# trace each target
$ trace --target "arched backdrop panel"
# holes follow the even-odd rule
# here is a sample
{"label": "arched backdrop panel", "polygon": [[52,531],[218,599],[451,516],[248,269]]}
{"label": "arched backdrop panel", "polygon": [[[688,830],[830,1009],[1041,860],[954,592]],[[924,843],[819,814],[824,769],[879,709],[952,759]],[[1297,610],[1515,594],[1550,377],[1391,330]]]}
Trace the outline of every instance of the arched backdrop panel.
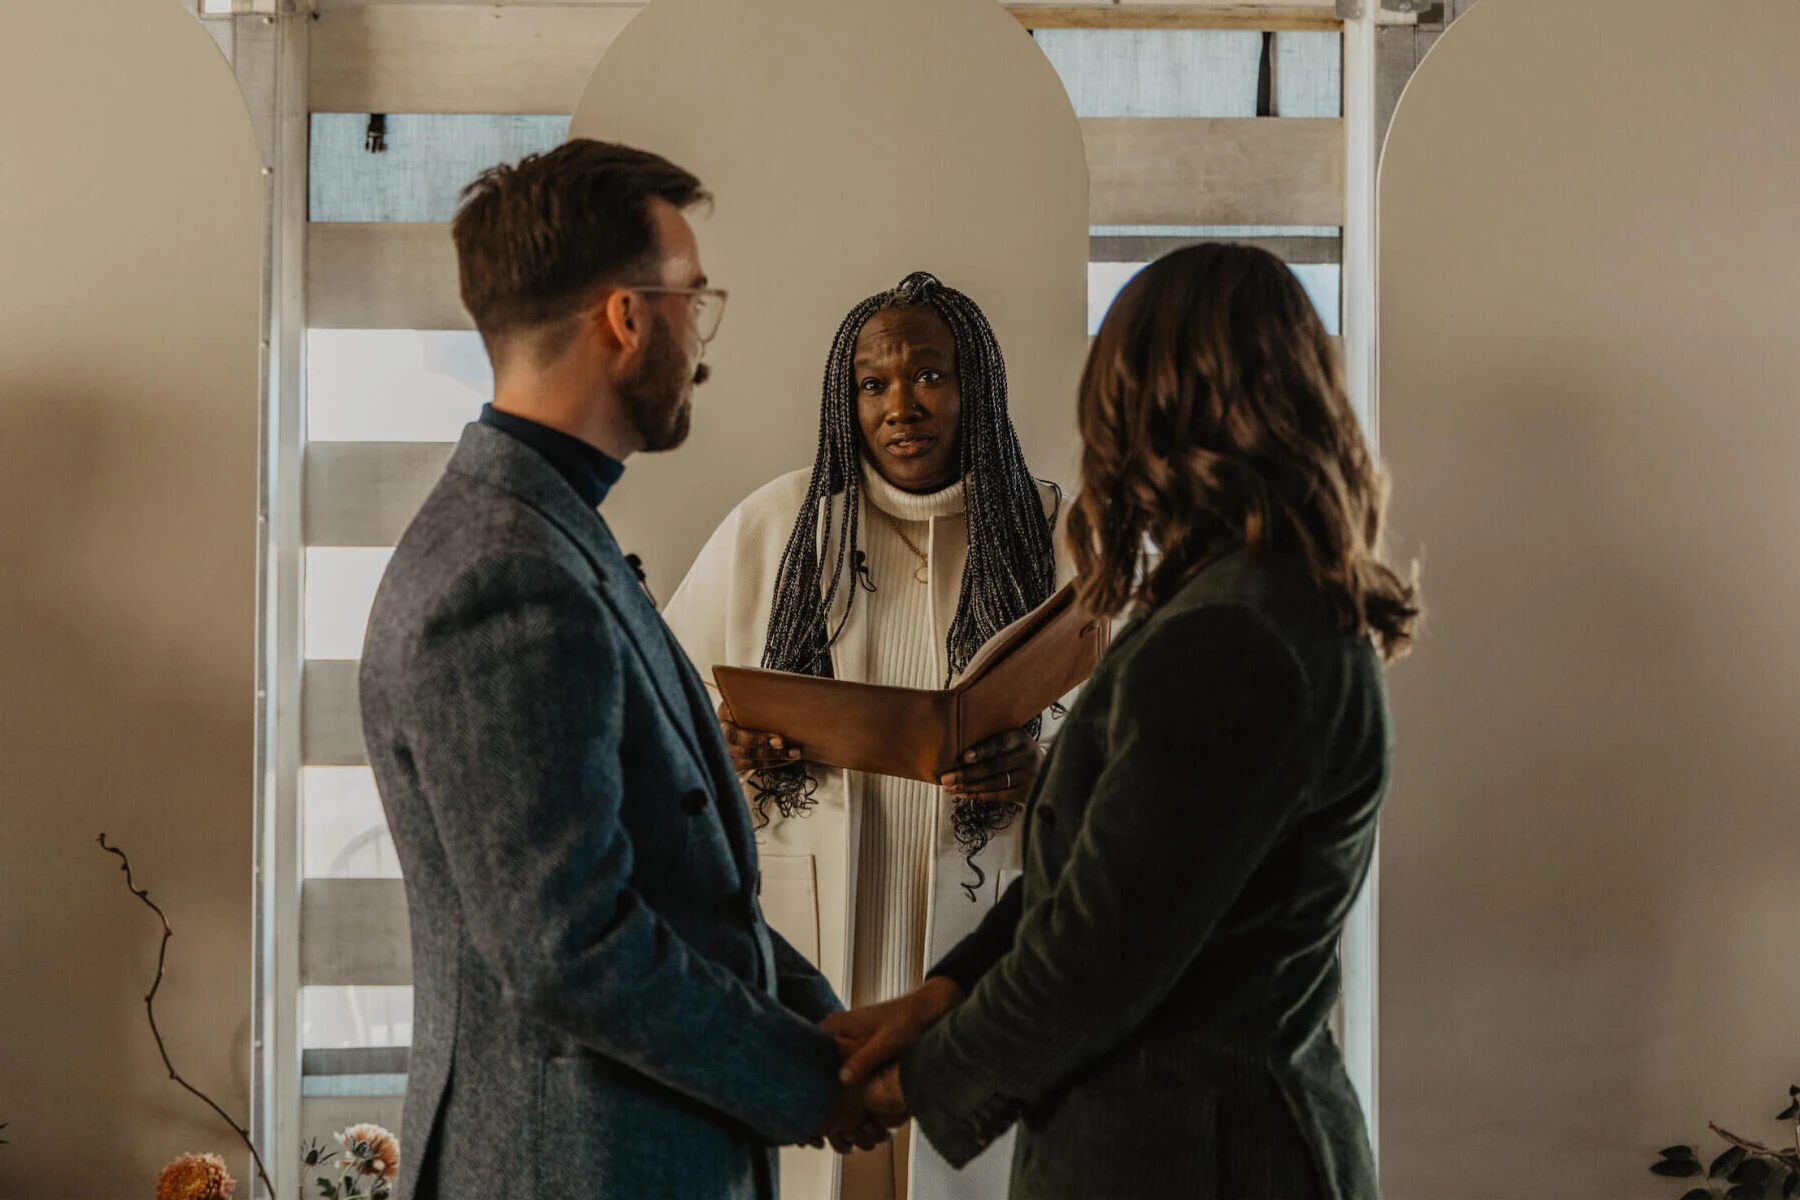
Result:
{"label": "arched backdrop panel", "polygon": [[718,197],[713,213],[696,221],[708,275],[732,292],[721,333],[708,352],[715,378],[697,391],[693,438],[675,455],[636,458],[606,511],[625,548],[643,555],[657,596],[668,596],[717,522],[756,486],[814,460],[824,360],[837,327],[853,304],[918,269],[930,270],[980,303],[995,326],[1008,362],[1013,410],[1033,471],[1074,488],[1074,391],[1086,345],[1087,173],[1079,126],[1056,72],[1017,22],[990,0],[793,0],[747,4],[731,0],[655,0],[609,47],[573,117],[572,134],[643,145],[695,172]]}
{"label": "arched backdrop panel", "polygon": [[[643,555],[655,594],[669,596],[710,532],[735,504],[769,480],[814,461],[825,357],[842,318],[856,303],[916,270],[930,270],[984,307],[1007,358],[1012,412],[1033,471],[1073,490],[1076,470],[1075,389],[1086,348],[1087,165],[1078,122],[1055,70],[1015,19],[991,0],[655,0],[624,30],[603,57],[574,115],[571,133],[655,149],[697,174],[717,198],[713,213],[696,221],[707,273],[732,293],[722,330],[708,353],[715,377],[697,392],[693,437],[673,455],[637,457],[605,508],[624,548]],[[915,1191],[947,1200],[984,1194],[1004,1174],[1011,1147],[997,1144],[975,1170],[958,1177],[939,1160],[916,1162]],[[783,1154],[783,1192],[804,1198],[831,1194],[832,1156],[789,1151]],[[822,969],[841,983],[847,971],[844,914],[830,907],[818,914]],[[842,895],[848,852],[816,859],[818,895]],[[815,813],[815,819],[837,821],[848,838],[847,813]]]}
{"label": "arched backdrop panel", "polygon": [[261,193],[260,160],[240,90],[213,41],[176,0],[84,0],[0,7],[0,448],[0,940],[6,964],[0,991],[0,1117],[11,1145],[0,1152],[0,1197],[148,1196],[163,1162],[189,1149],[223,1152],[243,1182],[248,1159],[216,1119],[166,1077],[144,1017],[143,997],[155,973],[160,927],[94,840],[102,830],[131,854],[138,881],[167,911],[176,931],[156,1009],[177,1066],[242,1120],[249,1083]]}
{"label": "arched backdrop panel", "polygon": [[1793,1129],[1770,1123],[1795,1075],[1800,956],[1794,950],[1795,785],[1800,779],[1800,458],[1800,70],[1800,2],[1748,0],[1730,15],[1679,0],[1485,0],[1447,32],[1402,99],[1387,146],[1380,191],[1381,440],[1396,481],[1396,548],[1423,554],[1429,631],[1393,678],[1400,755],[1382,844],[1380,1089],[1384,1194],[1399,1200],[1650,1197],[1687,1189],[1646,1171],[1660,1147],[1686,1141],[1717,1153],[1707,1120],[1775,1145],[1792,1145]]}

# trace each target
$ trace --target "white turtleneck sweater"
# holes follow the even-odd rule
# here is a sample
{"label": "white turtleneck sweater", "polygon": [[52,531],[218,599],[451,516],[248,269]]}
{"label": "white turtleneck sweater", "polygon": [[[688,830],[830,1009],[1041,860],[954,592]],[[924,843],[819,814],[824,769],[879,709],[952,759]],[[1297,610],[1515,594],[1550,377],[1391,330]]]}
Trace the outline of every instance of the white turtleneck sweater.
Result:
{"label": "white turtleneck sweater", "polygon": [[[859,846],[853,943],[852,1004],[861,1005],[893,999],[917,986],[924,968],[932,860],[938,810],[949,801],[934,784],[888,777],[867,779]],[[858,535],[876,591],[859,598],[868,605],[869,639],[868,683],[930,690],[945,686],[947,651],[932,629],[931,586],[920,581],[923,554],[930,553],[930,519],[963,510],[962,483],[930,495],[915,495],[896,488],[870,468],[862,471],[869,517]]]}
{"label": "white turtleneck sweater", "polygon": [[[952,802],[934,785],[839,771],[821,771],[815,809],[792,820],[777,815],[757,834],[764,879],[762,903],[772,927],[819,965],[846,1001],[862,1004],[898,996],[917,984],[933,950],[943,951],[981,918],[993,901],[988,890],[973,905],[958,886],[967,868],[948,827]],[[934,624],[953,603],[966,558],[960,486],[929,496],[908,495],[864,469],[859,542],[877,591],[858,593],[853,617],[832,653],[839,679],[926,688],[943,687],[948,655]],[[671,627],[704,675],[715,664],[756,667],[762,662],[779,565],[810,486],[809,470],[782,475],[744,500],[719,526],[664,611]],[[921,1144],[916,1200],[948,1194],[1004,1195],[1010,1153],[1000,1146],[959,1174]],[[887,1153],[855,1154],[843,1160],[842,1200],[876,1200],[909,1196],[905,1126]],[[829,1200],[836,1172],[791,1149],[783,1152],[782,1192],[799,1200]],[[996,886],[1018,861],[1021,832],[1016,823],[983,852],[984,864]],[[892,514],[913,544],[936,561],[938,578],[918,584],[919,561],[882,513]],[[1047,515],[1061,506],[1047,487],[1040,493]],[[1058,579],[1067,581],[1073,570],[1059,547]]]}

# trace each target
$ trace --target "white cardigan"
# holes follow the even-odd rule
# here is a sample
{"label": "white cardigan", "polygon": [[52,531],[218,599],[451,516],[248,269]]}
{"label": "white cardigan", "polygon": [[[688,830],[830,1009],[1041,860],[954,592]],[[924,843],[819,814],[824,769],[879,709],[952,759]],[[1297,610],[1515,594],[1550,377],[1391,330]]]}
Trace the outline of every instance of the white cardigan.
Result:
{"label": "white cardigan", "polygon": [[[745,500],[719,525],[665,609],[665,619],[710,686],[714,665],[760,666],[780,561],[810,484],[810,469],[777,478]],[[759,832],[763,908],[768,922],[815,962],[841,996],[849,997],[860,802],[867,782],[856,773],[814,768],[816,808],[790,821],[772,812],[770,824]],[[1017,823],[996,837],[976,859],[987,879],[973,904],[962,887],[970,868],[942,819],[933,857],[925,960],[918,965],[920,974],[975,928],[1020,867],[1021,824]],[[943,645],[956,610],[967,553],[966,522],[960,513],[931,519],[928,555],[934,645]],[[962,1172],[954,1172],[915,1137],[912,1192],[921,1197],[985,1196],[999,1179],[1002,1195],[1011,1149],[999,1145]],[[858,603],[832,652],[835,677],[861,682],[868,662],[868,604]],[[835,1193],[809,1177],[815,1173],[783,1154],[783,1194],[790,1200],[821,1200]],[[1059,522],[1065,506],[1052,486],[1040,486],[1045,512]],[[1074,575],[1059,531],[1055,538],[1058,585]],[[851,581],[846,577],[829,621],[836,630]],[[833,498],[834,532],[843,529],[842,496]],[[860,523],[879,520],[864,496]],[[827,571],[835,560],[835,544],[825,559]]]}

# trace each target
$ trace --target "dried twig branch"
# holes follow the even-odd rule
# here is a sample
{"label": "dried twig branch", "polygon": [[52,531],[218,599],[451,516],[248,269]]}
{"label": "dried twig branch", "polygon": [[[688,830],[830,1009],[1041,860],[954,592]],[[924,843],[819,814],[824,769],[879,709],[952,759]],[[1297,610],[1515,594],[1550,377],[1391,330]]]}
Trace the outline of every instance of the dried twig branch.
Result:
{"label": "dried twig branch", "polygon": [[126,874],[128,889],[156,914],[162,925],[162,937],[155,980],[144,998],[149,1023],[162,1059],[171,1079],[204,1103],[237,1134],[251,1154],[260,1180],[268,1195],[274,1197],[277,1193],[267,1173],[265,1165],[247,1129],[232,1118],[208,1096],[192,1085],[179,1074],[172,1063],[155,1017],[153,1003],[164,977],[167,945],[173,933],[165,912],[149,897],[147,891],[136,886],[128,856],[120,848],[108,844],[103,831],[96,840],[103,850],[121,859],[121,870]]}
{"label": "dried twig branch", "polygon": [[1754,1154],[1769,1156],[1776,1155],[1776,1151],[1759,1143],[1740,1137],[1712,1122],[1709,1122],[1709,1129],[1726,1142]]}
{"label": "dried twig branch", "polygon": [[1785,1150],[1777,1150],[1734,1134],[1715,1123],[1709,1122],[1709,1128],[1718,1136],[1729,1144],[1744,1149],[1747,1153],[1779,1160],[1791,1166],[1800,1166],[1800,1152]]}

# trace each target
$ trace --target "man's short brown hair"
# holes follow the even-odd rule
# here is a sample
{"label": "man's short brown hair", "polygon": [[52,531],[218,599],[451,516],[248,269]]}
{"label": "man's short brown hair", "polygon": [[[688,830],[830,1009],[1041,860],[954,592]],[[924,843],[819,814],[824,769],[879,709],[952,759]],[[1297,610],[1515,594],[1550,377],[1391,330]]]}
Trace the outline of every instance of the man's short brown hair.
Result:
{"label": "man's short brown hair", "polygon": [[491,354],[510,336],[571,319],[598,285],[626,278],[655,264],[658,250],[650,205],[655,197],[683,209],[710,199],[695,176],[655,154],[620,145],[576,138],[552,151],[486,170],[465,191],[451,230],[458,254],[461,296]]}

